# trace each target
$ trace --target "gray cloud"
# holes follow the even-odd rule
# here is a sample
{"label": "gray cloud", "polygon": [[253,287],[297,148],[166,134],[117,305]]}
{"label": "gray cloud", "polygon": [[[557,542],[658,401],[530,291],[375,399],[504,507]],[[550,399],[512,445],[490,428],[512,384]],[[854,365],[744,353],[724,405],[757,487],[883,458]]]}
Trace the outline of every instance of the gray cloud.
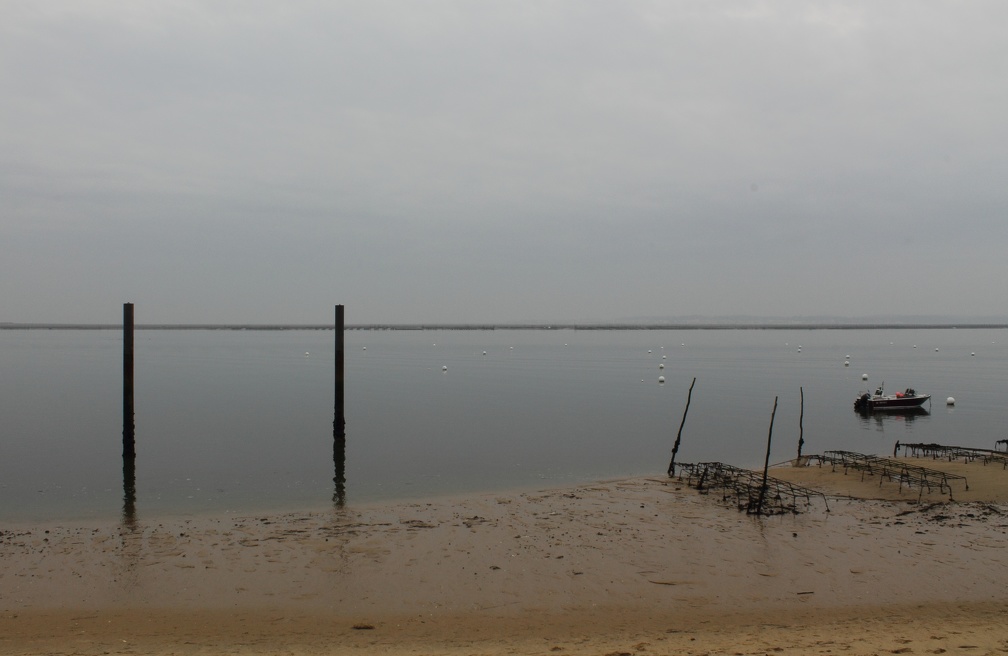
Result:
{"label": "gray cloud", "polygon": [[[135,301],[143,321],[322,322],[335,302],[346,303],[352,321],[571,321],[669,315],[943,314],[961,316],[1005,314],[1006,190],[1006,8],[1000,3],[801,3],[605,2],[411,3],[394,1],[319,3],[19,3],[7,9],[0,30],[0,321],[114,321],[122,301]],[[872,287],[876,280],[903,280],[899,293]]]}

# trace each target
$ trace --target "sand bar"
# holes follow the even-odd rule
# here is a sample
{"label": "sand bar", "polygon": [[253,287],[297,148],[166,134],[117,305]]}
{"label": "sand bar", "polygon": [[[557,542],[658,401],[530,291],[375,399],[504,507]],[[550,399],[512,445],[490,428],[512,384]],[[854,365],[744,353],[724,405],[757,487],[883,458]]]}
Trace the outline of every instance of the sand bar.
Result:
{"label": "sand bar", "polygon": [[833,495],[798,514],[758,519],[739,512],[716,493],[700,494],[674,479],[646,477],[540,491],[352,507],[275,515],[145,519],[141,513],[135,522],[4,526],[0,540],[0,654],[402,653],[573,654],[1008,653],[1008,472],[999,467],[953,464],[967,472],[972,495],[927,495],[823,468],[775,468],[775,477],[794,476]]}

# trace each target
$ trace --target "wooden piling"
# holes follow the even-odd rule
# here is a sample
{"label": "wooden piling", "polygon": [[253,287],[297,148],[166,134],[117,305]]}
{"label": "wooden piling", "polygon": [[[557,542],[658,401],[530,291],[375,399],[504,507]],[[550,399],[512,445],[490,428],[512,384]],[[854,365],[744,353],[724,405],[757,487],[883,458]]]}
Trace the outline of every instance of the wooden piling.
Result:
{"label": "wooden piling", "polygon": [[344,322],[344,305],[335,305],[335,391],[333,433],[334,488],[333,503],[338,508],[344,507],[346,495],[345,460],[346,443],[344,401],[344,365],[345,361]]}
{"label": "wooden piling", "polygon": [[134,392],[134,303],[125,303],[123,308],[123,459],[130,459],[135,458]]}
{"label": "wooden piling", "polygon": [[344,305],[335,305],[335,402],[334,433],[344,434],[345,425],[344,402]]}

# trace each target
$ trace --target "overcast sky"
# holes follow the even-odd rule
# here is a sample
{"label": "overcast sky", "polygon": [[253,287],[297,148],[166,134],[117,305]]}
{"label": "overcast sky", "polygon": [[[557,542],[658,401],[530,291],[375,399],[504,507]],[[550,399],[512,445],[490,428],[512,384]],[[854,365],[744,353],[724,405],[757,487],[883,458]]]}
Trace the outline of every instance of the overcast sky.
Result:
{"label": "overcast sky", "polygon": [[0,22],[0,321],[116,323],[124,301],[136,302],[137,322],[331,323],[333,304],[345,303],[347,323],[603,321],[643,317],[728,316],[1008,315],[1008,3],[911,1],[771,2],[577,0],[288,2],[10,0]]}

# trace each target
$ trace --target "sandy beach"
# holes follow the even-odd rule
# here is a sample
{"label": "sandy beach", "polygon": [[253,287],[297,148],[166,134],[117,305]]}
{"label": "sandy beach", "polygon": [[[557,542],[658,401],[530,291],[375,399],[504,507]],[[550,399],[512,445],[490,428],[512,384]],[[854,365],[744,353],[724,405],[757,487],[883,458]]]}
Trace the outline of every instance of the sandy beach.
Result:
{"label": "sandy beach", "polygon": [[141,512],[135,521],[3,526],[0,536],[0,654],[327,654],[331,653],[450,654],[759,654],[1008,653],[1008,471],[996,464],[911,460],[966,475],[969,489],[925,493],[888,481],[825,467],[776,467],[770,474],[827,492],[798,514],[759,518],[745,515],[716,492],[701,494],[678,479],[655,476],[538,491],[346,507],[276,515],[146,519]]}

